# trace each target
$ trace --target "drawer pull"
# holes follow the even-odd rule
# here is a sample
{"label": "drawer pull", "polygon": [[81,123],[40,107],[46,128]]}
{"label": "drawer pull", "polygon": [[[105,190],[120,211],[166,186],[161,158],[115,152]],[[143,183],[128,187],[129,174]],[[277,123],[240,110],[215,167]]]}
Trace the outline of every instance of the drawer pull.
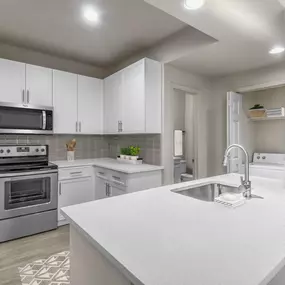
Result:
{"label": "drawer pull", "polygon": [[116,176],[112,176],[113,178],[113,179],[117,180],[121,180],[121,178]]}
{"label": "drawer pull", "polygon": [[82,171],[78,172],[72,172],[69,174],[73,175],[77,175],[82,174]]}
{"label": "drawer pull", "polygon": [[113,183],[120,185],[125,186],[125,183],[120,181],[114,180],[113,179]]}

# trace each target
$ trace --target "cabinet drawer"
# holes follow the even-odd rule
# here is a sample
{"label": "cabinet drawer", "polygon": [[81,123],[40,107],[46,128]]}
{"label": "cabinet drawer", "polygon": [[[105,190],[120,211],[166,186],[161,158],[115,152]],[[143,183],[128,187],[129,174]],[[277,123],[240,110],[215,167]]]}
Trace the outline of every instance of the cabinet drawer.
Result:
{"label": "cabinet drawer", "polygon": [[70,179],[84,177],[88,177],[93,176],[93,168],[91,167],[73,167],[71,168],[65,168],[59,169],[59,181],[67,179]]}
{"label": "cabinet drawer", "polygon": [[98,178],[100,178],[106,180],[110,180],[110,170],[98,167],[95,167],[95,179]]}
{"label": "cabinet drawer", "polygon": [[110,176],[110,183],[111,181],[114,185],[123,186],[121,187],[126,187],[128,185],[128,181],[127,176],[126,174],[110,170],[109,172]]}

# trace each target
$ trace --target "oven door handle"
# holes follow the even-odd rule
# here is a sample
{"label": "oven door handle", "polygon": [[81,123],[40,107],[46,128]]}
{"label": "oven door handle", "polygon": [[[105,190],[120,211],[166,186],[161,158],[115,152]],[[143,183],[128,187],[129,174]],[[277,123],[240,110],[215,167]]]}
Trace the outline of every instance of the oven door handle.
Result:
{"label": "oven door handle", "polygon": [[41,129],[46,130],[46,111],[42,111],[43,121],[43,128]]}

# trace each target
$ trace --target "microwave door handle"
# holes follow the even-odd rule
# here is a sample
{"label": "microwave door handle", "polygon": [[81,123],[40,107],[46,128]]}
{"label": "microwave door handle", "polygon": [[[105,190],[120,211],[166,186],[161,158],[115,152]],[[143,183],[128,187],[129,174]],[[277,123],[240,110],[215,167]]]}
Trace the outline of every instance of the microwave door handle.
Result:
{"label": "microwave door handle", "polygon": [[46,111],[42,111],[43,121],[43,125],[42,129],[45,130],[46,130]]}

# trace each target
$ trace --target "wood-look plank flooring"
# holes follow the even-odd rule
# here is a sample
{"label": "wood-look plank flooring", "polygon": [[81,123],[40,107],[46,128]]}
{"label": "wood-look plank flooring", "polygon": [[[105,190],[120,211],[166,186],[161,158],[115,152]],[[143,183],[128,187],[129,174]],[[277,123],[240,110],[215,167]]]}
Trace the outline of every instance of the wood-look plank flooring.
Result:
{"label": "wood-look plank flooring", "polygon": [[3,243],[0,244],[0,285],[21,285],[21,283],[18,272],[18,268],[38,259],[43,259],[48,257],[56,253],[63,251],[69,250],[69,226],[65,226],[59,228],[56,230],[40,234]]}

